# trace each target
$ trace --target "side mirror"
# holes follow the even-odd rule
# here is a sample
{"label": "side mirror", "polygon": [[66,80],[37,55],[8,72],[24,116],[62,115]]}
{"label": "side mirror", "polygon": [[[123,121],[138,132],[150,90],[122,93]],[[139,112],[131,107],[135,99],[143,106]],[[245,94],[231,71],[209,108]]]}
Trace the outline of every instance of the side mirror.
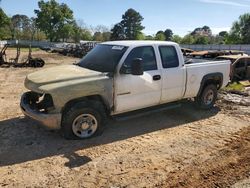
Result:
{"label": "side mirror", "polygon": [[131,63],[131,73],[132,75],[136,75],[140,76],[138,75],[143,75],[143,71],[144,73],[143,68],[142,59],[140,58],[135,58],[137,59],[133,59],[133,61]]}

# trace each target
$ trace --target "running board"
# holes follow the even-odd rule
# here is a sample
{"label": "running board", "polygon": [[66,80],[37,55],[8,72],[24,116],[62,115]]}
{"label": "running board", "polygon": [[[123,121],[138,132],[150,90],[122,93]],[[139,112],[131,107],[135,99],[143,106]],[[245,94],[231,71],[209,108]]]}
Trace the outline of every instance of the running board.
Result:
{"label": "running board", "polygon": [[171,104],[157,106],[143,109],[138,110],[126,113],[115,115],[114,114],[113,119],[117,120],[118,121],[125,121],[131,119],[140,117],[152,114],[153,113],[155,113],[172,109],[176,108],[181,107],[181,103],[169,103]]}

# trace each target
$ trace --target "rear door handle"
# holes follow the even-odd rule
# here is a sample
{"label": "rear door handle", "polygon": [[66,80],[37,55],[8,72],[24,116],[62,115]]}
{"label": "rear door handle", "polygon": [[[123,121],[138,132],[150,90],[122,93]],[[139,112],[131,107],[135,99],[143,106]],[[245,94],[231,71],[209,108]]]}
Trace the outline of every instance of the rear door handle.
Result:
{"label": "rear door handle", "polygon": [[161,78],[161,76],[159,75],[154,75],[153,78],[154,81],[160,80]]}

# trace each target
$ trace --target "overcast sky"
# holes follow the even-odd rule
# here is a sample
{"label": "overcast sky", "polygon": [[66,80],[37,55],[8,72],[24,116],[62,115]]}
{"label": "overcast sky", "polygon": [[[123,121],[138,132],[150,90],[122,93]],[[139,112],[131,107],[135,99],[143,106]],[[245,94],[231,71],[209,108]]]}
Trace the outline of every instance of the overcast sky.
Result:
{"label": "overcast sky", "polygon": [[[88,26],[105,25],[109,27],[119,22],[123,13],[129,8],[133,8],[141,13],[144,18],[143,23],[145,27],[144,33],[149,34],[153,34],[160,30],[164,30],[168,28],[172,29],[174,33],[183,36],[197,27],[201,27],[207,25],[212,28],[214,35],[223,30],[229,30],[233,22],[238,19],[239,16],[244,13],[250,13],[250,0],[58,0],[58,2],[65,3],[74,11],[74,15],[77,20],[79,19],[84,21]],[[38,9],[37,0],[2,0],[1,6],[9,16],[16,14],[25,14],[29,16],[35,16],[34,9]]]}

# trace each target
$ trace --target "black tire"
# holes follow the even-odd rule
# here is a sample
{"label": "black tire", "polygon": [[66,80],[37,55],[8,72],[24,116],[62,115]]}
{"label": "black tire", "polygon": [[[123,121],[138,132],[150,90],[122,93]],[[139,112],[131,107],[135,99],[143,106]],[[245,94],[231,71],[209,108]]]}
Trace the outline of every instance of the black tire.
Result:
{"label": "black tire", "polygon": [[30,59],[28,65],[30,67],[38,68],[39,67],[43,67],[45,63],[44,60],[43,60],[40,58],[36,58],[34,59]]}
{"label": "black tire", "polygon": [[35,59],[34,60],[34,64],[35,66],[33,67],[40,68],[38,67],[43,67],[45,63],[42,59],[38,58],[37,58]]}
{"label": "black tire", "polygon": [[216,85],[212,84],[205,86],[200,95],[196,97],[196,103],[198,107],[205,110],[210,109],[213,107],[217,98],[217,95],[218,93]]}
{"label": "black tire", "polygon": [[[66,139],[75,139],[73,140],[80,139],[87,139],[96,136],[101,135],[104,129],[104,128],[106,121],[106,114],[103,106],[101,102],[95,101],[84,101],[75,104],[68,109],[67,108],[63,114],[61,126],[61,131],[63,135]],[[86,127],[86,130],[82,130],[83,132],[87,131],[87,135],[83,137],[78,135],[82,133],[75,130],[76,129],[75,120],[77,123],[79,116],[84,116],[84,114],[88,116],[94,117],[94,120],[90,120],[93,122],[97,122],[97,126],[96,130],[90,130],[92,131],[89,135],[89,131]],[[84,123],[83,123],[81,123],[81,129],[80,127],[81,130]],[[89,125],[86,121],[85,124]],[[91,127],[94,125],[89,126]]]}

